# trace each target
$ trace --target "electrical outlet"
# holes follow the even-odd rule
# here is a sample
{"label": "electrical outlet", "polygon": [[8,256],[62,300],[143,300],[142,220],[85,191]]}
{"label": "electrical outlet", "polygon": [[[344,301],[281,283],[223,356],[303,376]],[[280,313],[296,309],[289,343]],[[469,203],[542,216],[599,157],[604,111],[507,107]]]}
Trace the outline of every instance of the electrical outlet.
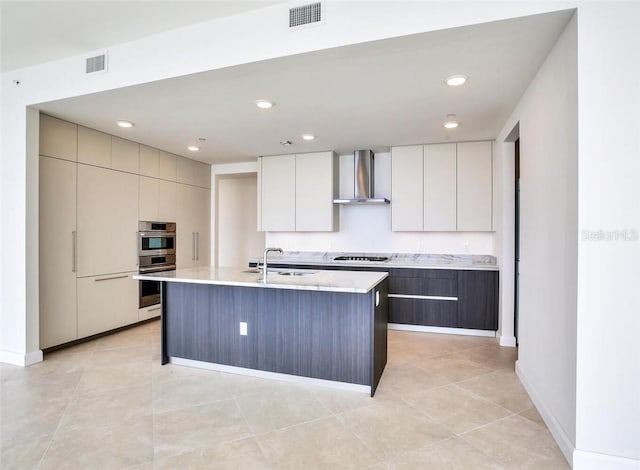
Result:
{"label": "electrical outlet", "polygon": [[240,322],[240,335],[245,336],[247,335],[247,322]]}

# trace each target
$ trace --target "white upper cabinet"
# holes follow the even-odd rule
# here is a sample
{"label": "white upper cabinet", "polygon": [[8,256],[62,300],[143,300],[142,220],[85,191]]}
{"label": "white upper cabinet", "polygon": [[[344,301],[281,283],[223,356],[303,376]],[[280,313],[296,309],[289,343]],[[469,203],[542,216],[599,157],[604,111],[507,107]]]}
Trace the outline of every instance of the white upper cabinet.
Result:
{"label": "white upper cabinet", "polygon": [[73,161],[77,161],[77,145],[78,141],[77,134],[78,125],[42,114],[41,113],[40,118],[39,154],[41,155]]}
{"label": "white upper cabinet", "polygon": [[336,230],[338,223],[339,209],[337,205],[333,204],[333,200],[337,195],[337,156],[332,152],[321,152],[296,155],[295,164],[295,231],[331,231]]}
{"label": "white upper cabinet", "polygon": [[281,156],[262,157],[258,159],[259,177],[258,200],[258,231],[295,231],[296,203],[295,205],[296,189],[295,179],[296,175],[296,155],[283,155]]}
{"label": "white upper cabinet", "polygon": [[159,152],[157,149],[149,147],[144,145],[140,145],[139,171],[139,175],[157,178],[159,177]]}
{"label": "white upper cabinet", "polygon": [[392,147],[392,184],[391,188],[392,226],[393,231],[423,231],[424,201],[423,190],[424,186],[423,175],[423,145],[416,146]]}
{"label": "white upper cabinet", "polygon": [[456,231],[456,143],[447,144],[424,145],[424,231]]}
{"label": "white upper cabinet", "polygon": [[111,136],[107,134],[88,128],[82,126],[78,126],[78,162],[107,168],[111,168]]}
{"label": "white upper cabinet", "polygon": [[305,154],[262,157],[258,158],[258,231],[333,231],[338,229],[339,209],[333,202],[338,190],[338,161],[334,152],[317,152]]}
{"label": "white upper cabinet", "polygon": [[492,231],[492,141],[476,142],[433,144],[418,146],[392,147],[392,231]]}
{"label": "white upper cabinet", "polygon": [[113,169],[130,173],[138,174],[139,170],[139,154],[140,144],[124,139],[118,137],[112,136],[111,149],[111,167]]}
{"label": "white upper cabinet", "polygon": [[138,217],[138,184],[139,176],[103,168],[86,165],[78,165],[77,208],[78,277],[133,271],[137,269],[138,260],[137,245]]}
{"label": "white upper cabinet", "polygon": [[176,170],[177,176],[177,182],[206,188],[210,188],[210,174],[211,170],[208,164],[192,160],[182,157],[177,157],[177,166]]}
{"label": "white upper cabinet", "polygon": [[159,162],[157,177],[161,179],[172,181],[177,181],[177,161],[178,157],[176,155],[166,152],[162,151],[158,151],[158,156]]}
{"label": "white upper cabinet", "polygon": [[457,148],[457,158],[458,162],[457,177],[457,231],[492,231],[492,141],[483,142],[476,142],[458,143]]}

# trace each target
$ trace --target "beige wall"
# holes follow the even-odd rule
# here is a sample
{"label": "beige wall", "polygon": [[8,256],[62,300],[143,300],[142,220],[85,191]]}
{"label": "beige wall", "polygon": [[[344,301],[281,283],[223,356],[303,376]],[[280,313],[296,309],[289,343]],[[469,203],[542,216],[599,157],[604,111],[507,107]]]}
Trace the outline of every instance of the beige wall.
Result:
{"label": "beige wall", "polygon": [[230,176],[218,177],[217,186],[217,243],[217,266],[223,267],[234,266],[247,266],[250,258],[260,256],[265,246],[264,234],[257,231],[257,175]]}

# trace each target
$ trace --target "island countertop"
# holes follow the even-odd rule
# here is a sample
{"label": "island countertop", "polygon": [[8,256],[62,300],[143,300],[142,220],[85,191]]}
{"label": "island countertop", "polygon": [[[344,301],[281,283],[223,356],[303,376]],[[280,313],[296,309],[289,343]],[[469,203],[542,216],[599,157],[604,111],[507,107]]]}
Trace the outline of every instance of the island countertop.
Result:
{"label": "island countertop", "polygon": [[[397,268],[424,269],[474,270],[499,271],[496,257],[489,255],[449,254],[401,253],[358,253],[289,251],[282,254],[273,253],[268,257],[271,264],[287,264],[312,267],[317,266],[351,266],[377,268],[383,270]],[[376,256],[389,258],[385,261],[338,261],[333,258],[346,255],[355,256]],[[253,264],[260,264],[263,259],[255,257],[249,261]]]}
{"label": "island countertop", "polygon": [[[246,268],[228,268],[198,267],[196,268],[185,268],[172,271],[134,275],[133,279],[145,280],[200,284],[235,286],[262,288],[357,293],[367,293],[388,276],[388,272],[338,271],[333,271],[313,269],[279,269],[269,270],[266,283],[261,280],[262,274]],[[286,274],[279,274],[282,272],[295,273],[303,273],[298,275]]]}

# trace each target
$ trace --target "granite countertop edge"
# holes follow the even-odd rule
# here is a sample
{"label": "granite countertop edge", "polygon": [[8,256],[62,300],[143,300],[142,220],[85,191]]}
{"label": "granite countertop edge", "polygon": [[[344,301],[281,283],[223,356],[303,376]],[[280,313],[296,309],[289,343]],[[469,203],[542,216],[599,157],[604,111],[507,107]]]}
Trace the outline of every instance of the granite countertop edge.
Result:
{"label": "granite countertop edge", "polygon": [[318,291],[352,293],[361,294],[370,292],[377,285],[389,275],[385,272],[366,272],[328,271],[318,270],[302,276],[281,276],[275,271],[270,271],[267,277],[268,283],[260,281],[260,274],[248,272],[246,268],[224,268],[202,267],[200,268],[189,268],[153,273],[133,275],[133,279],[195,284],[277,289]]}

